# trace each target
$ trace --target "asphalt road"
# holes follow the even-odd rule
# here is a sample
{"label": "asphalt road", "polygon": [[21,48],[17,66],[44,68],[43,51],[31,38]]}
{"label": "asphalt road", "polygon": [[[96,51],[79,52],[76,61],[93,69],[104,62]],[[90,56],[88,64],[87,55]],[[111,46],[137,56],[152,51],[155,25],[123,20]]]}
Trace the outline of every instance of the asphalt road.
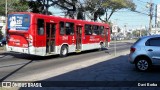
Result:
{"label": "asphalt road", "polygon": [[[159,87],[154,86],[148,86],[150,87],[145,86],[147,83],[152,84],[158,84],[158,86],[160,86],[160,71],[159,73],[160,66],[154,66],[151,71],[147,72],[139,72],[135,69],[134,65],[132,65],[127,61],[128,57],[127,53],[123,54],[124,52],[130,52],[126,50],[128,50],[132,43],[124,42],[120,42],[122,43],[117,43],[117,53],[122,53],[119,56],[111,58],[107,58],[102,62],[89,66],[82,68],[74,70],[55,76],[50,77],[46,77],[46,79],[41,79],[44,81],[115,81],[108,85],[114,85],[111,87],[92,87],[94,86],[88,87],[57,87],[49,88],[51,87],[45,88],[19,88],[19,90],[72,90],[159,90]],[[111,46],[109,50],[99,51],[95,50],[79,53],[77,53],[69,54],[69,56],[64,58],[60,58],[59,56],[53,56],[45,57],[31,56],[20,54],[13,54],[7,53],[1,54],[0,65],[0,76],[1,80],[6,81],[15,80],[20,78],[24,78],[27,76],[38,77],[40,77],[35,75],[38,73],[43,73],[47,71],[46,76],[53,73],[57,74],[58,68],[62,67],[64,71],[70,68],[64,68],[68,65],[76,63],[82,63],[82,67],[84,61],[89,61],[89,60],[94,62],[95,58],[100,57],[114,55],[114,48],[112,43]],[[133,87],[122,87],[121,88],[121,83],[125,86],[125,84],[131,83],[134,82]],[[27,81],[32,81],[32,79],[28,77]],[[138,85],[142,85],[143,86],[138,86]],[[50,83],[54,83],[56,82],[52,82]],[[48,83],[50,82],[45,82]]]}
{"label": "asphalt road", "polygon": [[[45,71],[53,70],[67,65],[81,62],[95,58],[104,56],[112,54],[114,54],[114,46],[115,45],[111,44],[109,50],[105,50],[101,51],[95,50],[87,51],[79,53],[73,53],[68,55],[70,56],[63,58],[61,58],[57,55],[45,57],[33,56],[21,54],[5,53],[0,54],[0,81],[12,80],[16,80],[16,79],[31,75],[34,76],[34,74],[41,73],[42,73]],[[117,43],[117,52],[125,50],[129,50],[129,48],[132,43],[126,42],[122,43],[121,41],[121,43]]]}

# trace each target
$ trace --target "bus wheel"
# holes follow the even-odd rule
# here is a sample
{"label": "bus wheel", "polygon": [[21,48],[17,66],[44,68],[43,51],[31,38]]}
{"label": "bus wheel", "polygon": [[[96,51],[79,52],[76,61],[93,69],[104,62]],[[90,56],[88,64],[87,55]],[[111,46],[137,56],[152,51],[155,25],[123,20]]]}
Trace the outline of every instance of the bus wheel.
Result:
{"label": "bus wheel", "polygon": [[66,45],[64,45],[61,47],[60,56],[63,57],[67,56],[68,52],[68,49]]}

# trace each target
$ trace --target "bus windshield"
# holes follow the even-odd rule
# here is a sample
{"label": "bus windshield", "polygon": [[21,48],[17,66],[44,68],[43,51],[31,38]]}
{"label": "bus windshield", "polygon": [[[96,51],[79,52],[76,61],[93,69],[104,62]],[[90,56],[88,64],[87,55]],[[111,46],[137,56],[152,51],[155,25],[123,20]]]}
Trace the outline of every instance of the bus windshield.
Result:
{"label": "bus windshield", "polygon": [[8,29],[11,30],[28,30],[30,25],[30,15],[26,14],[10,14],[8,17]]}

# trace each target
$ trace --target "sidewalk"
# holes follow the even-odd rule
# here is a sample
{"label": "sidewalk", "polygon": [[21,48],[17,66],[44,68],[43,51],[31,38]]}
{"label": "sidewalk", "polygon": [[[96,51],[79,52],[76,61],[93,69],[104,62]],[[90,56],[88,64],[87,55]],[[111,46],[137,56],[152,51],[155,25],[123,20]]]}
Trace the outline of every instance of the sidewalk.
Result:
{"label": "sidewalk", "polygon": [[[134,42],[138,40],[135,39],[131,39],[133,40],[118,40],[115,42]],[[114,43],[115,41],[116,40],[112,40],[111,43]]]}
{"label": "sidewalk", "polygon": [[0,47],[0,54],[7,52],[5,51],[7,50],[3,47]]}

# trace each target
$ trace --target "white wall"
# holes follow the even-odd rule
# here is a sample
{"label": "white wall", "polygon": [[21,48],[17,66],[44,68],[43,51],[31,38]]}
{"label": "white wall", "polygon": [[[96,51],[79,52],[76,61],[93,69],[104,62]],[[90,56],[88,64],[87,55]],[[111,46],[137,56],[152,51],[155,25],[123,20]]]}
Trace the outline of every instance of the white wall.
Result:
{"label": "white wall", "polygon": [[2,27],[1,30],[3,34],[4,36],[5,34],[5,27],[6,29],[5,17],[4,16],[0,16],[0,27]]}

